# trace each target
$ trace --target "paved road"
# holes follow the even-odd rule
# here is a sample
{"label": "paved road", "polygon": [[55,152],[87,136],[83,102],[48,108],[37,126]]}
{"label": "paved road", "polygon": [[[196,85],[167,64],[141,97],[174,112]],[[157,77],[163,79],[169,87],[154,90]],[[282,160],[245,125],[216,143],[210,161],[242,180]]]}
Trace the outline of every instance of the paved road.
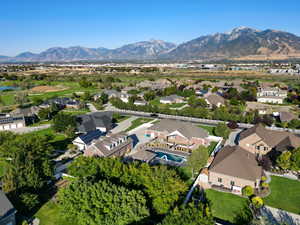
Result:
{"label": "paved road", "polygon": [[40,130],[46,129],[50,127],[52,125],[50,124],[46,124],[42,125],[33,127],[27,127],[19,128],[11,130],[9,131],[13,131],[12,132],[21,134],[23,133],[27,133]]}
{"label": "paved road", "polygon": [[113,133],[117,133],[123,131],[124,131],[131,126],[132,121],[138,118],[135,116],[133,116],[117,124],[117,126],[110,131]]}

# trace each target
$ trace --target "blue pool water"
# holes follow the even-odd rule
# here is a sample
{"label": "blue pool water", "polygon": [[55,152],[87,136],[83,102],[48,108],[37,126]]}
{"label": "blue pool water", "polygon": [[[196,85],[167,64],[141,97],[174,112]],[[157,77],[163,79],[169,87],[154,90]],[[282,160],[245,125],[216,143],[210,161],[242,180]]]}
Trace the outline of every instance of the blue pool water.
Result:
{"label": "blue pool water", "polygon": [[176,162],[179,163],[183,163],[181,162],[185,161],[187,160],[183,157],[175,155],[162,152],[156,152],[157,157],[163,159]]}

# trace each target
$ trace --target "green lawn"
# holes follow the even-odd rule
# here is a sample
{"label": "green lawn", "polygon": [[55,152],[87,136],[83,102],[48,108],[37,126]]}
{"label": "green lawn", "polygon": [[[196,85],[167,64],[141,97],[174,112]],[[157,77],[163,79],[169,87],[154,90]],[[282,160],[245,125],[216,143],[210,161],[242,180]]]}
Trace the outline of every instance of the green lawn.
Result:
{"label": "green lawn", "polygon": [[50,201],[43,205],[35,215],[36,218],[40,219],[40,225],[76,225],[75,221],[71,221],[63,218],[62,217],[60,214],[59,209],[56,203],[55,203],[50,200]]}
{"label": "green lawn", "polygon": [[31,132],[37,134],[38,134],[51,136],[52,138],[50,142],[49,143],[55,148],[53,149],[59,150],[63,150],[67,149],[67,145],[71,143],[72,140],[71,140],[68,138],[63,134],[56,133],[51,127],[49,128],[37,131]]}
{"label": "green lawn", "polygon": [[131,126],[125,130],[126,132],[131,130],[145,123],[152,121],[154,119],[146,118],[137,118],[137,119],[132,121]]}
{"label": "green lawn", "polygon": [[167,105],[171,108],[179,108],[187,104],[185,103],[175,103]]}
{"label": "green lawn", "polygon": [[114,113],[113,115],[113,119],[115,123],[119,123],[131,117],[132,116],[122,115],[118,113]]}
{"label": "green lawn", "polygon": [[202,128],[208,132],[210,136],[211,135],[214,135],[214,128],[216,127],[212,126],[202,125],[196,125],[201,128]]}
{"label": "green lawn", "polygon": [[213,216],[229,222],[234,223],[235,216],[242,210],[247,203],[247,199],[238,196],[230,193],[226,193],[220,192],[210,189],[205,191],[206,195],[206,198],[211,201],[212,207],[211,205],[212,209]]}
{"label": "green lawn", "polygon": [[287,211],[295,213],[300,214],[300,182],[296,180],[293,180],[276,176],[271,176],[271,184],[270,182],[271,193],[269,196],[264,199],[266,205],[268,205],[275,208],[279,208]]}

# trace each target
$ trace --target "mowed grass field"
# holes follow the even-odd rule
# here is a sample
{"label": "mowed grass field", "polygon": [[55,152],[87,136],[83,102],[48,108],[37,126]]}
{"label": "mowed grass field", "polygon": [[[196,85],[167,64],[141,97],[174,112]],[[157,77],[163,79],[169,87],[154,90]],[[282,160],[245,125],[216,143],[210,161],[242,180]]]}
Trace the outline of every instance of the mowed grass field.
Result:
{"label": "mowed grass field", "polygon": [[238,196],[230,193],[226,193],[217,191],[210,189],[209,189],[205,191],[206,197],[211,203],[212,212],[213,216],[229,222],[234,223],[235,222],[235,218],[243,209],[247,204],[247,199]]}
{"label": "mowed grass field", "polygon": [[57,204],[50,200],[50,201],[43,205],[35,215],[35,217],[39,219],[40,221],[40,225],[76,225],[75,221],[71,221],[66,219],[61,216],[59,208]]}
{"label": "mowed grass field", "polygon": [[281,209],[298,214],[300,214],[300,181],[288,179],[286,178],[275,176],[271,176],[271,181],[270,186],[271,190],[271,194],[264,199],[266,205],[268,205],[272,207]]}

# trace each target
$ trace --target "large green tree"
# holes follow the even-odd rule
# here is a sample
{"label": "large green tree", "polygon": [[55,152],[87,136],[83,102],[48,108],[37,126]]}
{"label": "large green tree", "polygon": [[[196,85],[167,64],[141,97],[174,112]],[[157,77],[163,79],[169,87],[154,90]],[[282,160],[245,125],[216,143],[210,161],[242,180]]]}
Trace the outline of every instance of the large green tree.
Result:
{"label": "large green tree", "polygon": [[192,172],[193,177],[194,175],[194,174],[199,172],[201,168],[202,168],[206,165],[208,157],[209,157],[208,150],[206,147],[202,146],[198,147],[200,148],[194,150],[188,158],[187,163],[188,168],[190,168]]}
{"label": "large green tree", "polygon": [[184,193],[187,189],[186,185],[180,178],[176,171],[165,166],[150,166],[145,163],[135,163],[125,164],[118,158],[114,159],[110,158],[91,158],[79,157],[71,164],[68,170],[71,175],[81,178],[88,177],[92,179],[108,179],[127,186],[136,187],[142,190],[149,198],[153,208],[157,214],[164,214],[180,199],[180,195]]}
{"label": "large green tree", "polygon": [[118,186],[108,181],[101,181],[94,183],[83,180],[76,181],[66,188],[61,189],[58,196],[62,215],[76,221],[78,225],[96,224],[101,225],[123,225],[135,223],[149,216],[150,214],[146,204],[146,199],[142,192],[137,190],[131,190],[121,186]]}
{"label": "large green tree", "polygon": [[192,203],[188,204],[188,205],[177,208],[177,207],[165,217],[160,225],[209,225],[214,224],[214,221],[210,211],[209,207],[201,203],[200,203],[196,206]]}

